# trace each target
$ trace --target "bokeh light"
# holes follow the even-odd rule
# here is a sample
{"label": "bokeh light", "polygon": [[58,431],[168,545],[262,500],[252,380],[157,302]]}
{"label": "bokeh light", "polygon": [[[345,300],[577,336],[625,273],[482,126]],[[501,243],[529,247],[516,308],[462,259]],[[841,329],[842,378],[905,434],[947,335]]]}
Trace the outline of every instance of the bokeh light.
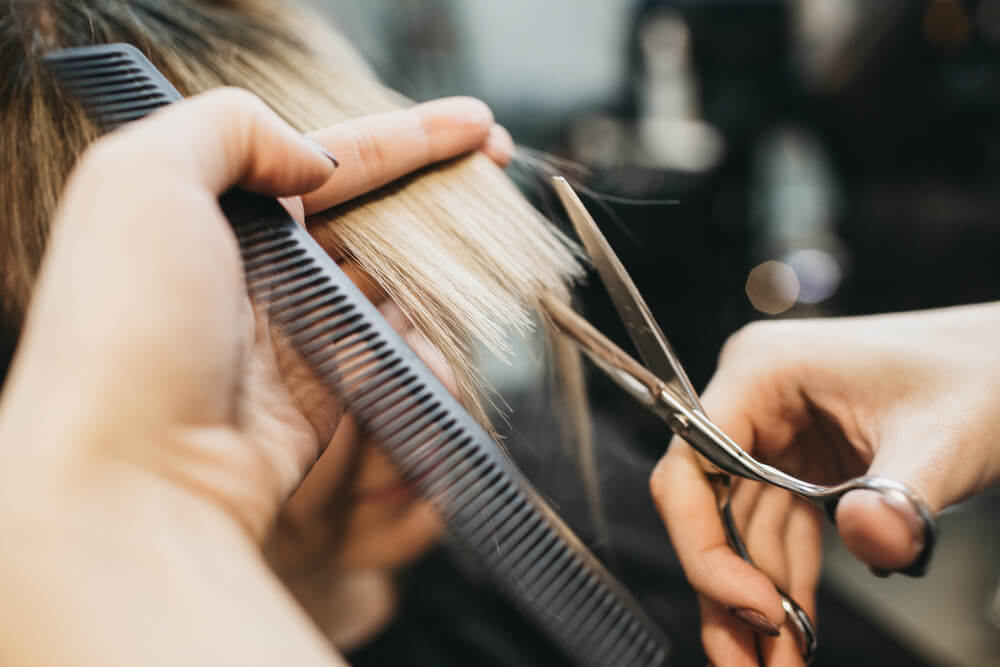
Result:
{"label": "bokeh light", "polygon": [[772,315],[781,313],[792,307],[797,301],[800,290],[799,280],[794,269],[786,263],[771,260],[766,261],[752,269],[748,276],[745,288],[747,296],[755,309],[761,312]]}
{"label": "bokeh light", "polygon": [[841,283],[842,273],[839,263],[831,253],[817,249],[801,249],[789,253],[781,260],[793,269],[797,277],[799,284],[798,302],[810,304],[820,303],[831,297],[837,290]]}

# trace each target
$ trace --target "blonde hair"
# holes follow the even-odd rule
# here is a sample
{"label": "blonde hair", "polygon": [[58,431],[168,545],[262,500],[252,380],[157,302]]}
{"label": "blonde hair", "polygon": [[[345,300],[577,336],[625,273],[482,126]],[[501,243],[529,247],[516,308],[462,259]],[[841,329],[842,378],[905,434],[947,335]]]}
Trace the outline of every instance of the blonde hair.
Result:
{"label": "blonde hair", "polygon": [[[49,222],[64,180],[76,156],[96,134],[92,126],[38,63],[40,54],[53,48],[120,41],[136,44],[184,95],[227,84],[252,90],[301,132],[358,116],[400,108],[410,103],[380,84],[343,38],[300,10],[261,0],[103,0],[9,0],[0,18],[0,154],[7,169],[0,181],[0,267],[0,334],[10,355],[43,250]],[[345,205],[310,217],[310,229],[329,250],[332,246],[370,275],[445,357],[455,375],[463,404],[485,425],[483,383],[471,360],[470,341],[477,341],[501,357],[507,353],[506,338],[511,329],[523,332],[532,328],[532,312],[543,292],[568,302],[571,282],[582,274],[575,247],[530,206],[504,174],[483,155],[470,155],[426,170]],[[580,378],[573,355],[558,354],[568,375]]]}

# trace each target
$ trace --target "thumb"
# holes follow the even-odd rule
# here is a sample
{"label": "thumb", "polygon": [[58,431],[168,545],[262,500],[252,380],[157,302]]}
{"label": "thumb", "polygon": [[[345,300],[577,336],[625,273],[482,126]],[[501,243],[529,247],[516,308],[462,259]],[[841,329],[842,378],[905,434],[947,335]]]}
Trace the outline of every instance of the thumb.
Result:
{"label": "thumb", "polygon": [[[165,109],[116,133],[108,141],[127,146],[129,151],[160,158],[160,167],[165,167],[175,186],[185,181],[219,195],[234,184],[262,194],[279,195],[295,195],[310,192],[326,182],[337,164],[336,158],[317,143],[299,134],[253,94],[236,88],[222,88],[200,94]],[[139,159],[130,166],[144,163]]]}
{"label": "thumb", "polygon": [[[933,540],[933,526],[927,525],[927,520],[935,516],[943,505],[941,499],[946,490],[941,482],[942,470],[934,455],[951,449],[940,442],[933,443],[938,447],[923,446],[922,442],[911,440],[898,447],[892,440],[883,442],[875,459],[867,472],[867,476],[882,478],[902,485],[906,490],[895,490],[889,487],[882,490],[860,489],[846,493],[837,505],[836,524],[844,544],[855,557],[872,567],[875,573],[901,571],[915,564],[922,556],[929,540]],[[918,509],[915,502],[923,503],[929,512],[927,518]]]}
{"label": "thumb", "polygon": [[838,504],[836,515],[837,527],[844,543],[855,557],[871,566],[876,573],[904,570],[914,564],[921,556],[930,537],[919,512],[902,494],[890,491],[885,493],[867,489],[859,489],[847,493]]}

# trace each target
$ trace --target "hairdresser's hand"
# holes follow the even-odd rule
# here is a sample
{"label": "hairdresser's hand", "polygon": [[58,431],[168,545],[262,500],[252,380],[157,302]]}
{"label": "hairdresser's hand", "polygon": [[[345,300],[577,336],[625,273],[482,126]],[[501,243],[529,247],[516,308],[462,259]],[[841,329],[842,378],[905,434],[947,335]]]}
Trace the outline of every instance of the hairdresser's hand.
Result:
{"label": "hairdresser's hand", "polygon": [[[793,321],[753,324],[734,336],[725,346],[717,373],[702,396],[706,412],[721,428],[760,459],[803,478],[827,484],[868,472],[904,482],[920,494],[935,513],[1000,479],[1000,450],[995,435],[1000,427],[1000,304],[919,313],[833,320]],[[755,640],[759,640],[764,664],[795,665],[801,662],[787,625],[776,640],[765,636],[785,622],[774,580],[816,619],[815,593],[820,567],[821,516],[813,508],[782,491],[746,481],[736,483],[733,509],[750,553],[767,577],[752,568],[729,549],[712,493],[689,446],[676,438],[653,474],[650,487],[689,580],[700,595],[703,625],[702,638],[710,660],[720,666],[757,664]],[[836,526],[854,556],[876,568],[891,570],[909,565],[921,550],[919,521],[908,507],[890,507],[871,491],[848,493],[838,506]]]}
{"label": "hairdresser's hand", "polygon": [[[0,663],[33,665],[236,664],[329,665],[339,661],[263,563],[258,547],[280,507],[316,459],[323,445],[308,413],[283,386],[269,335],[256,325],[245,293],[237,244],[217,205],[216,196],[234,184],[276,196],[312,191],[329,179],[334,165],[313,143],[301,138],[251,95],[232,90],[209,93],[172,107],[98,142],[82,159],[66,187],[18,350],[0,405],[0,522],[7,546],[0,553]],[[344,199],[362,192],[403,163],[415,168],[440,154],[424,151],[422,162],[406,152],[396,160],[390,154],[355,191],[342,190]],[[423,142],[434,146],[434,131]]]}
{"label": "hairdresser's hand", "polygon": [[[351,414],[340,415],[339,406],[302,363],[283,364],[283,378],[323,443],[331,442],[282,510],[265,546],[269,562],[326,635],[339,647],[348,648],[366,640],[387,621],[395,604],[393,572],[425,552],[440,536],[442,525],[434,509],[417,495],[373,438],[364,438]],[[340,166],[334,178],[312,193],[285,202],[299,221],[435,162],[479,150],[500,167],[513,158],[513,143],[504,129],[494,123],[489,107],[472,98],[448,98],[414,106],[407,110],[376,115],[312,132],[309,136],[337,156]],[[323,217],[310,219],[309,232],[383,313],[406,341],[454,394],[457,390],[447,362],[371,278],[352,259],[342,256],[337,226],[342,221]],[[278,354],[295,362],[295,355]]]}
{"label": "hairdresser's hand", "polygon": [[507,130],[495,123],[490,108],[480,101],[466,96],[440,99],[413,106],[408,109],[369,116],[311,132],[308,136],[334,154],[343,168],[322,187],[302,197],[305,216],[337,205],[366,193],[434,163],[479,150],[500,167],[506,167],[514,157],[514,144]]}

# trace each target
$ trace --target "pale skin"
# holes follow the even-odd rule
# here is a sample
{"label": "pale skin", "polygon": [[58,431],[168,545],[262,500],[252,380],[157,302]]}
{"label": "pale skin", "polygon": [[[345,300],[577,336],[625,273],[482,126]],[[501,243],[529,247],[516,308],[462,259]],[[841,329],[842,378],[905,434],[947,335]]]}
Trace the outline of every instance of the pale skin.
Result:
{"label": "pale skin", "polygon": [[[1000,480],[1000,448],[995,437],[1000,427],[1000,303],[932,311],[830,320],[786,321],[754,324],[737,334],[725,345],[716,374],[702,396],[707,414],[734,439],[760,459],[813,482],[831,483],[867,472],[908,483],[936,513]],[[772,581],[778,583],[816,620],[815,592],[820,571],[821,518],[815,509],[779,490],[741,480],[734,491],[734,511],[750,553],[765,574],[751,568],[728,547],[714,499],[689,446],[675,439],[651,476],[651,490],[690,583],[699,594],[702,618],[702,640],[710,661],[719,666],[802,664]],[[843,497],[836,514],[840,536],[857,559],[883,571],[907,566],[923,547],[912,510],[889,506],[874,492],[854,491]],[[735,609],[754,610],[764,620],[754,627],[732,615]],[[763,631],[768,624],[781,630],[776,638]]]}
{"label": "pale skin", "polygon": [[[336,177],[328,159],[245,92],[219,91],[191,100],[102,141],[84,157],[66,189],[14,366],[0,402],[0,614],[0,665],[336,665],[344,662],[314,619],[326,618],[315,599],[296,598],[273,567],[308,562],[313,572],[333,572],[347,564],[391,569],[400,544],[428,545],[440,526],[412,496],[389,494],[399,477],[371,444],[361,441],[335,404],[315,399],[307,377],[255,322],[246,299],[235,242],[216,206],[216,195],[233,184],[282,197],[299,216],[339,203],[433,161],[481,148],[497,162],[509,160],[511,144],[480,102],[452,99],[399,115],[348,123],[314,135],[342,161]],[[717,375],[703,396],[707,412],[739,442],[791,472],[823,482],[867,471],[910,483],[936,512],[1000,478],[1000,458],[992,436],[1000,426],[997,331],[1000,306],[989,305],[899,316],[752,326],[727,345]],[[772,584],[729,551],[707,486],[686,447],[676,442],[653,475],[652,488],[690,580],[702,596],[705,649],[718,665],[757,664],[757,650],[768,664],[797,664],[787,629],[776,639],[760,638],[726,609],[754,609],[776,627],[784,623]],[[736,510],[750,549],[762,568],[815,616],[813,597],[819,569],[819,517],[781,494],[744,484],[736,493]],[[860,559],[884,569],[906,565],[920,548],[905,514],[856,492],[842,502],[837,519],[844,540]],[[305,534],[324,536],[332,488],[380,502],[349,504],[348,530],[338,539],[298,542],[271,531],[281,515]],[[441,364],[389,303],[381,307],[433,367]],[[362,472],[344,481],[342,461],[349,450],[359,452]]]}
{"label": "pale skin", "polygon": [[[0,522],[6,545],[0,552],[0,665],[344,665],[310,599],[296,600],[274,567],[337,570],[348,565],[391,569],[431,544],[441,529],[435,516],[411,494],[383,494],[401,484],[397,473],[330,400],[316,400],[306,372],[296,370],[294,356],[256,322],[245,293],[236,241],[217,207],[216,195],[233,185],[284,198],[287,208],[300,217],[350,199],[428,164],[479,149],[501,164],[510,160],[513,144],[482,103],[462,97],[420,105],[413,110],[348,122],[311,136],[340,159],[338,171],[316,145],[291,130],[256,98],[242,91],[220,90],[190,99],[97,142],[81,159],[64,191],[19,348],[0,402]],[[331,520],[329,498],[333,488],[344,489],[346,525],[336,540],[301,543],[272,531],[280,515],[307,533]],[[439,358],[392,305],[372,293],[412,346],[439,372]],[[361,464],[346,480],[341,468],[350,451]]]}

